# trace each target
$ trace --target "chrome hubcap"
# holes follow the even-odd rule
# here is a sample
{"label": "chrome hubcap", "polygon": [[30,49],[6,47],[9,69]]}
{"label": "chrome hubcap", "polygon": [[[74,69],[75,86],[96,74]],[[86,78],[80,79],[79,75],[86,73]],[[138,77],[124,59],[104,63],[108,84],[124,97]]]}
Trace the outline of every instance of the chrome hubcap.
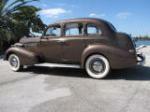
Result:
{"label": "chrome hubcap", "polygon": [[10,60],[10,62],[11,66],[16,68],[18,66],[18,62],[16,58],[13,56]]}
{"label": "chrome hubcap", "polygon": [[102,73],[103,72],[105,68],[104,64],[102,60],[93,60],[95,61],[91,62],[91,67],[90,67],[92,71],[92,72],[97,73]]}

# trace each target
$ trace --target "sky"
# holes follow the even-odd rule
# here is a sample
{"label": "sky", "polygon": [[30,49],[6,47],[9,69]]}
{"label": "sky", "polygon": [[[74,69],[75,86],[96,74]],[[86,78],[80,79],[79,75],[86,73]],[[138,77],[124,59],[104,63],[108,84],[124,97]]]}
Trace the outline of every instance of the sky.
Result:
{"label": "sky", "polygon": [[125,32],[134,36],[145,35],[150,35],[150,0],[41,0],[38,2],[32,2],[31,4],[40,8],[42,9],[38,13],[43,21],[47,25],[60,20],[72,18],[76,18],[89,17],[105,19],[113,24],[119,32]]}

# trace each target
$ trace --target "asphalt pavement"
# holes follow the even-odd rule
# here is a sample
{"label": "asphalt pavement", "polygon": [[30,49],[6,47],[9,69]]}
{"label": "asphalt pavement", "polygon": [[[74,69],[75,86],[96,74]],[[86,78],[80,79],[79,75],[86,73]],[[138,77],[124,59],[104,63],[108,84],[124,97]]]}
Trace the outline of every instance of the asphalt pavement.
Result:
{"label": "asphalt pavement", "polygon": [[0,59],[0,112],[149,112],[150,110],[150,61],[150,57],[149,50],[150,52],[150,47],[142,51],[146,56],[146,64],[143,66],[138,66],[134,68],[119,70],[113,70],[106,79],[98,80],[89,78],[84,70],[68,68],[52,68],[41,66],[34,67],[30,67],[25,69],[21,72],[12,72],[9,68],[8,63]]}

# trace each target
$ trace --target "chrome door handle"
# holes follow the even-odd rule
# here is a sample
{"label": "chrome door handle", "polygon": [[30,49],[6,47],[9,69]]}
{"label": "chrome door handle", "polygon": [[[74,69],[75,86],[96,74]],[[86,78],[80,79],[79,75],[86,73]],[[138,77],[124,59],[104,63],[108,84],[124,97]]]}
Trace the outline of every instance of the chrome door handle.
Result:
{"label": "chrome door handle", "polygon": [[67,43],[63,40],[58,40],[57,42],[61,44],[62,45],[66,44]]}
{"label": "chrome door handle", "polygon": [[58,40],[59,43],[65,43],[65,41],[63,40]]}

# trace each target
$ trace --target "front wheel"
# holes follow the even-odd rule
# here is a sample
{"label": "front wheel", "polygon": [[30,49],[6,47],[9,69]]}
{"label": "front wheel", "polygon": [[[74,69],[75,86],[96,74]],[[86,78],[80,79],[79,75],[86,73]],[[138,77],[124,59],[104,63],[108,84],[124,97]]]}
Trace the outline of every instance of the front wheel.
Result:
{"label": "front wheel", "polygon": [[15,54],[10,54],[9,58],[8,59],[11,70],[15,71],[15,72],[19,71],[22,67],[20,63],[20,61],[19,57]]}
{"label": "front wheel", "polygon": [[94,78],[99,79],[103,78],[107,76],[110,70],[110,65],[108,59],[103,56],[98,54],[94,54],[96,55],[93,55],[89,57],[88,58],[85,63],[85,67],[86,71],[90,77]]}

